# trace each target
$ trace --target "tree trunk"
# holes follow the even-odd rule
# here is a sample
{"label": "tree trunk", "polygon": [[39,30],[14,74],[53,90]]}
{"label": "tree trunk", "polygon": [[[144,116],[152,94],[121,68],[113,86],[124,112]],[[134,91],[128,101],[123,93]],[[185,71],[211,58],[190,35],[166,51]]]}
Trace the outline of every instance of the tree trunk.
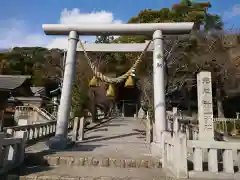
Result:
{"label": "tree trunk", "polygon": [[92,96],[93,99],[91,100],[93,100],[92,105],[92,122],[94,123],[98,120],[97,115],[97,108],[96,99],[96,95],[94,91],[92,94],[93,98]]}
{"label": "tree trunk", "polygon": [[191,89],[189,88],[187,88],[187,91],[184,91],[188,93],[186,94],[185,94],[187,106],[187,112],[188,116],[191,116],[192,114],[192,108],[191,93]]}
{"label": "tree trunk", "polygon": [[222,102],[222,98],[221,94],[222,96],[221,89],[217,87],[216,90],[216,94],[217,108],[218,118],[224,118],[224,114]]}
{"label": "tree trunk", "polygon": [[224,113],[222,104],[222,100],[217,99],[217,103],[218,117],[220,118],[224,118]]}

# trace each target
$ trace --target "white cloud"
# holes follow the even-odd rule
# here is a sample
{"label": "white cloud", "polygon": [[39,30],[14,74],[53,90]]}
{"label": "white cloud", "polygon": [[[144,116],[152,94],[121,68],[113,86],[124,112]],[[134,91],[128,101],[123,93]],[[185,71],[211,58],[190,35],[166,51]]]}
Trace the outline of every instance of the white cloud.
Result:
{"label": "white cloud", "polygon": [[60,21],[61,24],[91,24],[95,23],[100,24],[121,23],[123,22],[120,20],[115,20],[113,15],[111,12],[103,11],[94,11],[90,13],[81,13],[79,9],[76,8],[71,10],[65,9],[63,10],[61,14]]}
{"label": "white cloud", "polygon": [[20,20],[12,19],[8,20],[4,20],[0,21],[0,48],[10,48],[18,46],[19,47],[26,46],[24,47],[42,46],[46,45],[47,41],[48,43],[48,38],[42,34],[40,33],[31,33],[31,32],[27,27],[24,21]]}
{"label": "white cloud", "polygon": [[[65,9],[62,11],[59,23],[64,24],[109,24],[113,23],[117,24],[122,23],[122,22],[123,21],[114,19],[113,13],[104,11],[94,11],[90,13],[81,13],[81,11],[80,10],[75,8],[76,9],[69,10]],[[52,48],[57,48],[66,49],[67,47],[67,37],[63,38],[57,38],[51,42],[49,43],[47,47],[51,49]],[[84,41],[91,42],[95,41],[95,37],[90,37],[85,36],[80,38]]]}
{"label": "white cloud", "polygon": [[[24,21],[15,19],[0,21],[0,48],[9,48],[19,46],[26,47],[41,46],[49,48],[49,49],[54,48],[66,49],[67,45],[68,37],[66,36],[62,37],[58,37],[54,39],[50,36],[46,36],[43,32],[41,33],[33,33],[30,26],[27,25]],[[105,11],[95,11],[88,13],[83,13],[77,8],[71,10],[65,9],[62,11],[59,19],[59,23],[64,24],[84,24],[88,23],[93,24],[101,24],[122,23],[122,21],[115,19],[113,13]],[[82,41],[92,42],[95,41],[95,37],[86,36],[81,38]],[[41,27],[38,28],[41,29]]]}
{"label": "white cloud", "polygon": [[236,4],[232,6],[231,10],[224,12],[223,17],[225,20],[228,20],[234,17],[239,16],[240,16],[240,4]]}

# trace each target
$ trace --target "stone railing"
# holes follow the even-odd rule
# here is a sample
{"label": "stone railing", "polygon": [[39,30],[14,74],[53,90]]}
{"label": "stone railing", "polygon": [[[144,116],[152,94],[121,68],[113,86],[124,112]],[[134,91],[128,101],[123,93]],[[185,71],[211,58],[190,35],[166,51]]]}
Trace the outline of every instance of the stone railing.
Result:
{"label": "stone railing", "polygon": [[30,140],[34,140],[36,141],[44,137],[53,135],[55,133],[56,129],[56,121],[48,121],[50,122],[35,124],[20,126],[16,126],[8,127],[4,128],[4,132],[7,133],[9,137],[11,137],[15,135],[18,131],[26,131],[27,133],[27,142],[32,141]]}
{"label": "stone railing", "polygon": [[173,137],[172,134],[169,132],[163,132],[162,137],[162,148],[163,146],[162,153],[162,166],[163,168],[168,170],[169,171],[175,176],[178,178],[188,178],[188,173],[187,156],[186,151],[187,153],[186,140],[186,135],[180,132],[181,133],[175,134]]}
{"label": "stone railing", "polygon": [[[0,133],[0,177],[2,176],[1,175],[18,166],[22,163],[24,159],[25,147],[31,142],[36,142],[41,139],[45,137],[48,137],[55,134],[56,128],[56,122],[58,121],[48,121],[50,122],[36,124],[20,126],[6,127],[2,130],[5,132]],[[73,123],[74,122],[70,121],[68,127],[69,129],[73,127]]]}
{"label": "stone railing", "polygon": [[[215,132],[221,133],[224,134],[231,134],[232,136],[239,135],[240,133],[240,119],[228,118],[213,118],[213,123]],[[197,140],[198,136],[198,129],[199,129],[197,120],[191,117],[183,116],[184,117],[179,117],[180,129],[187,133],[187,136],[190,135],[190,140]],[[171,118],[169,122],[170,123],[172,123]]]}
{"label": "stone railing", "polygon": [[46,110],[42,108],[40,108],[34,107],[34,111],[35,110],[39,113],[46,117],[48,117],[49,120],[56,120],[56,116],[53,115]]}
{"label": "stone railing", "polygon": [[181,123],[181,120],[179,124],[180,124],[179,130],[181,131],[181,132],[186,134],[188,140],[198,140],[199,133],[199,129],[198,126],[197,126],[194,124],[188,123],[190,124]]}
{"label": "stone railing", "polygon": [[240,171],[235,171],[239,163],[239,160],[236,153],[240,150],[240,144],[238,143],[229,142],[211,141],[200,141],[188,140],[184,143],[187,143],[188,152],[183,153],[186,154],[191,151],[193,155],[189,155],[185,161],[189,160],[192,164],[192,166],[189,166],[188,173],[189,178],[208,178],[213,179],[211,178],[218,179],[240,179]]}
{"label": "stone railing", "polygon": [[[214,129],[215,131],[216,132],[224,134],[231,134],[232,136],[239,135],[240,133],[240,119],[232,118],[213,118]],[[179,129],[183,132],[187,134],[187,138],[190,140],[197,140],[198,138],[199,129],[198,126],[198,122],[197,117],[183,116],[177,115],[174,117],[177,118],[179,122]],[[173,112],[167,113],[168,131],[173,131],[173,118],[174,118]]]}
{"label": "stone railing", "polygon": [[[57,121],[49,121],[47,122],[36,124],[27,125],[19,126],[6,127],[5,126],[4,131],[7,135],[7,136],[11,137],[15,136],[15,134],[19,131],[26,131],[27,133],[27,143],[31,141],[37,141],[45,137],[48,137],[54,135],[56,131],[56,125]],[[70,130],[73,126],[73,120],[69,121],[68,127]]]}
{"label": "stone railing", "polygon": [[232,142],[208,141],[191,140],[187,140],[186,134],[180,132],[172,136],[170,132],[164,132],[162,136],[163,146],[163,154],[162,163],[163,167],[172,173],[178,178],[214,179],[240,179],[240,173],[238,169],[239,162],[238,153],[237,153],[240,149],[240,144]]}
{"label": "stone railing", "polygon": [[175,127],[176,131],[179,131],[185,134],[186,134],[188,140],[197,140],[198,138],[199,130],[198,125],[196,121],[193,117],[183,116],[179,116],[177,109],[178,108],[173,108],[173,110],[170,115],[168,112],[167,115],[167,130],[170,132],[174,133],[174,129]]}
{"label": "stone railing", "polygon": [[0,133],[0,175],[1,175],[18,166],[24,161],[25,144],[26,142],[27,136],[27,132],[23,131],[18,131],[15,135],[14,137],[9,138],[8,139],[4,133]]}
{"label": "stone railing", "polygon": [[[181,119],[177,115],[176,108],[173,112],[171,130],[167,132],[163,132],[162,137],[163,156],[162,159],[163,168],[164,168],[171,172],[178,178],[216,179],[240,179],[240,173],[239,169],[240,159],[238,153],[240,150],[240,144],[235,142],[228,142],[216,141],[212,139],[206,140],[199,140],[190,135],[191,130],[187,129],[190,127],[191,123],[187,123],[186,124],[187,120]],[[196,127],[196,125],[193,122],[193,127]]]}

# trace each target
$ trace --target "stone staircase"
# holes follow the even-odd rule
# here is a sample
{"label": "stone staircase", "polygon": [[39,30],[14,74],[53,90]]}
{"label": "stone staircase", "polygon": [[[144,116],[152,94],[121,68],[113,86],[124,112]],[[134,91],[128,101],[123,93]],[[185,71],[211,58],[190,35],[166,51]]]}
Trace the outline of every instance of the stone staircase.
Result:
{"label": "stone staircase", "polygon": [[14,118],[17,124],[20,125],[26,125],[46,122],[51,121],[55,121],[56,119],[56,117],[48,112],[48,111],[42,108],[39,108],[33,105],[29,105],[27,106],[17,106],[15,110]]}
{"label": "stone staircase", "polygon": [[63,151],[55,151],[48,149],[44,142],[39,143],[26,149],[26,156],[24,166],[8,174],[8,180],[18,179],[31,180],[154,180],[161,180],[172,179],[171,176],[167,178],[161,167],[160,158],[151,156],[149,144],[145,142],[145,135],[142,133],[143,125],[134,119],[115,118],[117,119],[108,121],[93,129],[86,132],[84,140],[76,143],[74,145]]}
{"label": "stone staircase", "polygon": [[155,158],[149,156],[137,157],[132,158],[128,157],[118,157],[113,155],[112,157],[105,156],[99,155],[90,155],[93,153],[83,152],[55,152],[49,153],[44,154],[44,152],[36,153],[31,153],[27,154],[25,161],[25,165],[18,169],[10,173],[5,178],[8,180],[13,180],[17,179],[24,180],[88,180],[127,180],[154,180],[152,179],[165,180],[166,178],[165,174],[162,170],[160,161]]}

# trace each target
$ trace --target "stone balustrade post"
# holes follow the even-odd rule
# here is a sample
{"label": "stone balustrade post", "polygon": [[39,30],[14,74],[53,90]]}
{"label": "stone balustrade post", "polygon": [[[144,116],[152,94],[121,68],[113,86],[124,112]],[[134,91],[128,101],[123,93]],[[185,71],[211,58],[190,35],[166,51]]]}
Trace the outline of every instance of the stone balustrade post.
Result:
{"label": "stone balustrade post", "polygon": [[84,140],[84,131],[85,117],[81,117],[80,120],[79,124],[80,123],[79,127],[78,136],[78,140],[80,141]]}
{"label": "stone balustrade post", "polygon": [[80,122],[79,117],[75,117],[74,120],[74,122],[72,134],[72,141],[75,142],[77,141],[78,134],[79,124],[79,120]]}
{"label": "stone balustrade post", "polygon": [[146,141],[147,143],[151,143],[152,141],[152,137],[151,128],[152,130],[151,124],[151,120],[149,116],[149,112],[147,110],[146,121],[147,121],[146,124],[147,125],[146,128]]}
{"label": "stone balustrade post", "polygon": [[14,130],[10,128],[8,128],[6,132],[8,134],[12,136],[14,135]]}
{"label": "stone balustrade post", "polygon": [[27,140],[27,131],[16,131],[15,137],[17,138],[21,138],[22,139],[21,144],[20,143],[18,150],[17,148],[17,153],[18,163],[20,164],[24,161],[25,151],[25,147]]}
{"label": "stone balustrade post", "polygon": [[3,153],[3,148],[2,148],[5,135],[4,132],[0,132],[0,167],[4,166],[3,165],[3,155],[4,151]]}
{"label": "stone balustrade post", "polygon": [[177,178],[188,178],[188,173],[187,156],[188,151],[187,148],[187,139],[186,134],[179,132],[178,136],[177,136],[174,138],[175,142],[175,149],[174,154],[175,156],[174,161],[176,169],[176,174]]}
{"label": "stone balustrade post", "polygon": [[172,109],[173,113],[173,131],[175,136],[177,136],[179,129],[178,113],[177,107],[173,107],[173,111]]}

